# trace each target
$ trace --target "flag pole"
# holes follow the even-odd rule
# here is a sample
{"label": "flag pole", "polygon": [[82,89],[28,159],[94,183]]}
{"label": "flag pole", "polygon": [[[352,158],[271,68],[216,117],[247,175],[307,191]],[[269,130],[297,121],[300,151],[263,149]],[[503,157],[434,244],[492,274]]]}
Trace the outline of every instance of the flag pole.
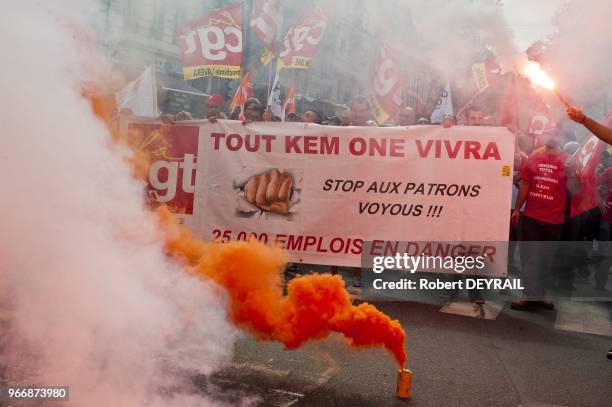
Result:
{"label": "flag pole", "polygon": [[[243,111],[243,107],[245,102],[244,98],[245,90],[243,86],[244,84],[244,80],[248,72],[242,76],[242,78],[238,89],[239,95],[239,99],[238,97],[239,102],[240,114],[244,113]],[[232,113],[231,111],[230,114]]]}
{"label": "flag pole", "polygon": [[[254,7],[253,0],[245,0],[243,3],[243,39],[242,43],[243,49],[243,59],[240,84],[238,89],[241,90],[241,88],[244,78],[251,69],[249,69],[251,60],[250,56],[251,44],[248,42],[251,36],[250,19]],[[244,114],[243,107],[245,101],[243,96],[243,92],[241,91],[239,97],[241,114]]]}
{"label": "flag pole", "polygon": [[419,115],[420,113],[420,101],[419,88],[420,78],[417,79],[416,88],[416,97],[415,112],[415,116]]}
{"label": "flag pole", "polygon": [[478,91],[468,100],[468,102],[464,104],[462,108],[459,110],[455,116],[457,118],[463,114],[467,108],[468,108],[472,105],[475,100],[481,93],[482,92]]}
{"label": "flag pole", "polygon": [[150,69],[152,77],[152,84],[153,106],[153,110],[155,117],[159,116],[158,104],[157,95],[157,82],[156,73],[155,69],[153,65],[150,65],[148,69]]}
{"label": "flag pole", "polygon": [[268,72],[268,79],[267,92],[267,96],[266,105],[268,109],[270,106],[270,100],[269,102],[270,96],[271,87],[272,75],[272,70],[273,60],[271,59],[269,63]]}

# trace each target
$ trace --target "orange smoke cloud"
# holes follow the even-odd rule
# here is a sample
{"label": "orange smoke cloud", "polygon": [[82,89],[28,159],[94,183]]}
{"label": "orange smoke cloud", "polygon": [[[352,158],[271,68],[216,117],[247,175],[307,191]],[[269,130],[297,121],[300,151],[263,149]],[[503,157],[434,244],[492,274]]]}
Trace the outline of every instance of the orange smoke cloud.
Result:
{"label": "orange smoke cloud", "polygon": [[[166,207],[162,206],[157,211],[159,221],[166,236],[166,249],[169,255],[181,262],[187,263],[188,270],[206,278],[210,278],[227,291],[230,300],[229,307],[232,320],[238,326],[247,330],[260,339],[280,341],[289,349],[295,349],[311,339],[323,339],[333,332],[342,333],[352,346],[383,346],[393,354],[399,366],[403,367],[406,359],[405,334],[398,320],[392,320],[368,302],[353,306],[340,276],[314,274],[297,278],[288,283],[287,296],[283,296],[283,270],[287,260],[286,253],[281,248],[267,246],[257,241],[220,243],[206,243],[193,237],[188,229],[179,225]],[[104,121],[112,135],[113,143],[122,144],[124,140],[119,131],[114,98],[102,97],[94,91],[83,92],[90,101],[94,114]],[[150,164],[148,155],[134,146],[129,146],[133,155],[128,159],[134,169],[134,177],[145,180]]]}
{"label": "orange smoke cloud", "polygon": [[289,349],[297,348],[309,340],[326,338],[332,331],[342,333],[352,346],[383,346],[393,354],[399,366],[403,367],[406,359],[405,342],[405,333],[398,320],[392,320],[368,302],[353,306],[341,276],[314,274],[297,278],[288,283],[286,297],[282,292],[282,272],[287,259],[286,254],[280,248],[270,247],[256,241],[220,243],[206,243],[194,238],[189,230],[178,225],[166,207],[159,207],[158,213],[161,224],[166,233],[166,250],[174,258],[187,262],[193,272],[211,279],[227,290],[230,301],[229,307],[232,319],[237,325],[253,333],[259,339],[276,340],[282,343]]}

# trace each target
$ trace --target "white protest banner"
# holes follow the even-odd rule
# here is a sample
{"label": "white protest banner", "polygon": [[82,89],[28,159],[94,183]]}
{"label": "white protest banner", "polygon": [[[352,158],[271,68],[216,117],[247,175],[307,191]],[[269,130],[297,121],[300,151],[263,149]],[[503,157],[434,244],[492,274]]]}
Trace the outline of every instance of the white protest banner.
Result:
{"label": "white protest banner", "polygon": [[[244,125],[240,122],[221,120],[214,124],[202,121],[188,122],[170,136],[184,139],[194,126],[199,127],[199,136],[192,225],[197,236],[207,240],[243,240],[251,236],[270,244],[279,244],[289,252],[292,261],[309,263],[360,266],[363,242],[374,241],[373,247],[381,248],[387,242],[459,242],[451,248],[453,255],[481,254],[487,250],[484,242],[506,242],[508,237],[514,141],[512,134],[502,127],[425,126],[405,127],[332,127],[301,123],[257,122]],[[505,274],[506,254],[504,250],[489,252],[496,266],[488,275]],[[184,182],[166,182],[166,176],[154,172],[158,186],[189,184]],[[439,256],[439,248],[435,246],[419,246],[417,251]],[[184,163],[178,166],[178,176],[185,180],[185,170],[192,168]],[[168,191],[157,193],[168,198]]]}

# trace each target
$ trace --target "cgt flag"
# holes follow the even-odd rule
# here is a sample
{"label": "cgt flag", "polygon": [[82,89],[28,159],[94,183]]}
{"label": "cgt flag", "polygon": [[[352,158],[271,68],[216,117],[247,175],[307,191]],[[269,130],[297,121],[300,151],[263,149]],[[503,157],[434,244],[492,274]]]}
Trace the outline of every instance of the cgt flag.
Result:
{"label": "cgt flag", "polygon": [[[580,181],[580,190],[572,196],[570,204],[570,217],[574,217],[591,209],[599,206],[599,191],[596,178],[596,170],[601,160],[601,154],[607,144],[594,135],[592,135],[585,140],[577,151],[573,154],[572,159],[575,166],[576,173]],[[612,109],[602,123],[608,127],[612,126]]]}
{"label": "cgt flag", "polygon": [[252,82],[251,84],[252,73],[249,71],[244,77],[233,98],[229,106],[230,113],[234,111],[237,107],[238,108],[242,109],[242,107],[248,98],[252,97]]}
{"label": "cgt flag", "polygon": [[306,9],[302,16],[297,18],[285,36],[283,44],[283,49],[279,55],[277,69],[287,68],[308,69],[317,50],[326,28],[328,17],[320,6],[313,6]]}
{"label": "cgt flag", "polygon": [[405,82],[401,77],[398,67],[393,58],[393,54],[386,41],[380,49],[375,65],[375,69],[372,86],[368,99],[373,111],[376,122],[380,125],[384,124],[400,110],[403,102]]}
{"label": "cgt flag", "polygon": [[214,76],[232,79],[240,78],[243,58],[243,11],[242,4],[235,5],[210,11],[178,28],[176,34],[181,53],[184,79],[189,80],[197,78]]}
{"label": "cgt flag", "polygon": [[176,125],[168,126],[157,123],[130,123],[128,126],[127,141],[139,157],[147,157],[149,166],[146,192],[148,204],[154,207],[165,204],[171,212],[178,214],[190,225],[194,212],[194,200],[199,137],[199,130],[198,126]]}
{"label": "cgt flag", "polygon": [[262,63],[266,65],[271,62],[275,49],[275,42],[280,24],[281,15],[280,10],[281,0],[255,0],[253,11],[250,24],[251,29],[262,41],[266,45],[266,50],[262,56]]}

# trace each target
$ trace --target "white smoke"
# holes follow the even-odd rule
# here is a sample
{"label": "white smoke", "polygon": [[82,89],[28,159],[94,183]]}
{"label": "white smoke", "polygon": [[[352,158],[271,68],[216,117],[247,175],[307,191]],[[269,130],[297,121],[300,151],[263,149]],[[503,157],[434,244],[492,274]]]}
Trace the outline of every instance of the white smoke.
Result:
{"label": "white smoke", "polygon": [[605,0],[571,0],[558,11],[554,20],[555,30],[546,42],[547,49],[544,62],[553,74],[561,91],[569,97],[571,102],[579,104],[597,119],[603,118],[609,108],[612,94],[612,72],[610,68],[612,64],[612,55],[609,51],[612,47],[612,35],[608,28],[612,13],[612,2]]}
{"label": "white smoke", "polygon": [[[541,2],[522,2],[522,9],[513,11],[531,18],[531,22],[541,20],[545,24],[548,15],[553,15],[552,21],[553,29],[549,34],[540,36],[545,48],[542,63],[546,70],[551,73],[560,89],[572,101],[599,118],[605,115],[612,99],[612,76],[610,69],[612,57],[608,51],[612,45],[612,36],[607,28],[612,17],[612,2],[605,0],[560,0]],[[524,51],[515,45],[513,33],[505,18],[504,7],[510,7],[497,0],[411,0],[408,4],[425,53],[423,58],[434,71],[444,79],[463,74],[479,57],[475,52],[479,44],[488,46],[495,52],[503,68],[517,72],[526,61]],[[553,97],[551,103],[563,118],[563,109]],[[461,88],[463,83],[454,82],[454,86]],[[525,24],[530,22],[526,19],[522,19]]]}
{"label": "white smoke", "polygon": [[425,58],[433,69],[444,78],[454,77],[460,69],[467,67],[478,61],[480,49],[485,46],[491,48],[499,58],[501,64],[505,65],[510,63],[517,51],[513,38],[513,34],[505,19],[502,6],[495,0],[433,0],[427,1],[413,0],[409,3],[416,29],[422,39]]}
{"label": "white smoke", "polygon": [[71,406],[182,406],[207,404],[211,401],[195,396],[189,380],[190,373],[208,374],[231,356],[234,331],[226,320],[223,300],[211,286],[187,274],[163,255],[161,234],[148,210],[143,205],[143,185],[131,179],[131,169],[111,148],[110,137],[102,123],[95,118],[87,101],[81,95],[81,84],[99,80],[105,71],[88,40],[92,36],[79,25],[75,7],[69,16],[63,12],[76,4],[71,2],[62,10],[55,3],[26,0],[11,3],[0,16],[0,41],[4,59],[0,81],[2,117],[0,143],[0,229],[0,308],[10,309],[10,322],[0,344],[0,364],[5,365],[5,379],[18,384],[70,385]]}

